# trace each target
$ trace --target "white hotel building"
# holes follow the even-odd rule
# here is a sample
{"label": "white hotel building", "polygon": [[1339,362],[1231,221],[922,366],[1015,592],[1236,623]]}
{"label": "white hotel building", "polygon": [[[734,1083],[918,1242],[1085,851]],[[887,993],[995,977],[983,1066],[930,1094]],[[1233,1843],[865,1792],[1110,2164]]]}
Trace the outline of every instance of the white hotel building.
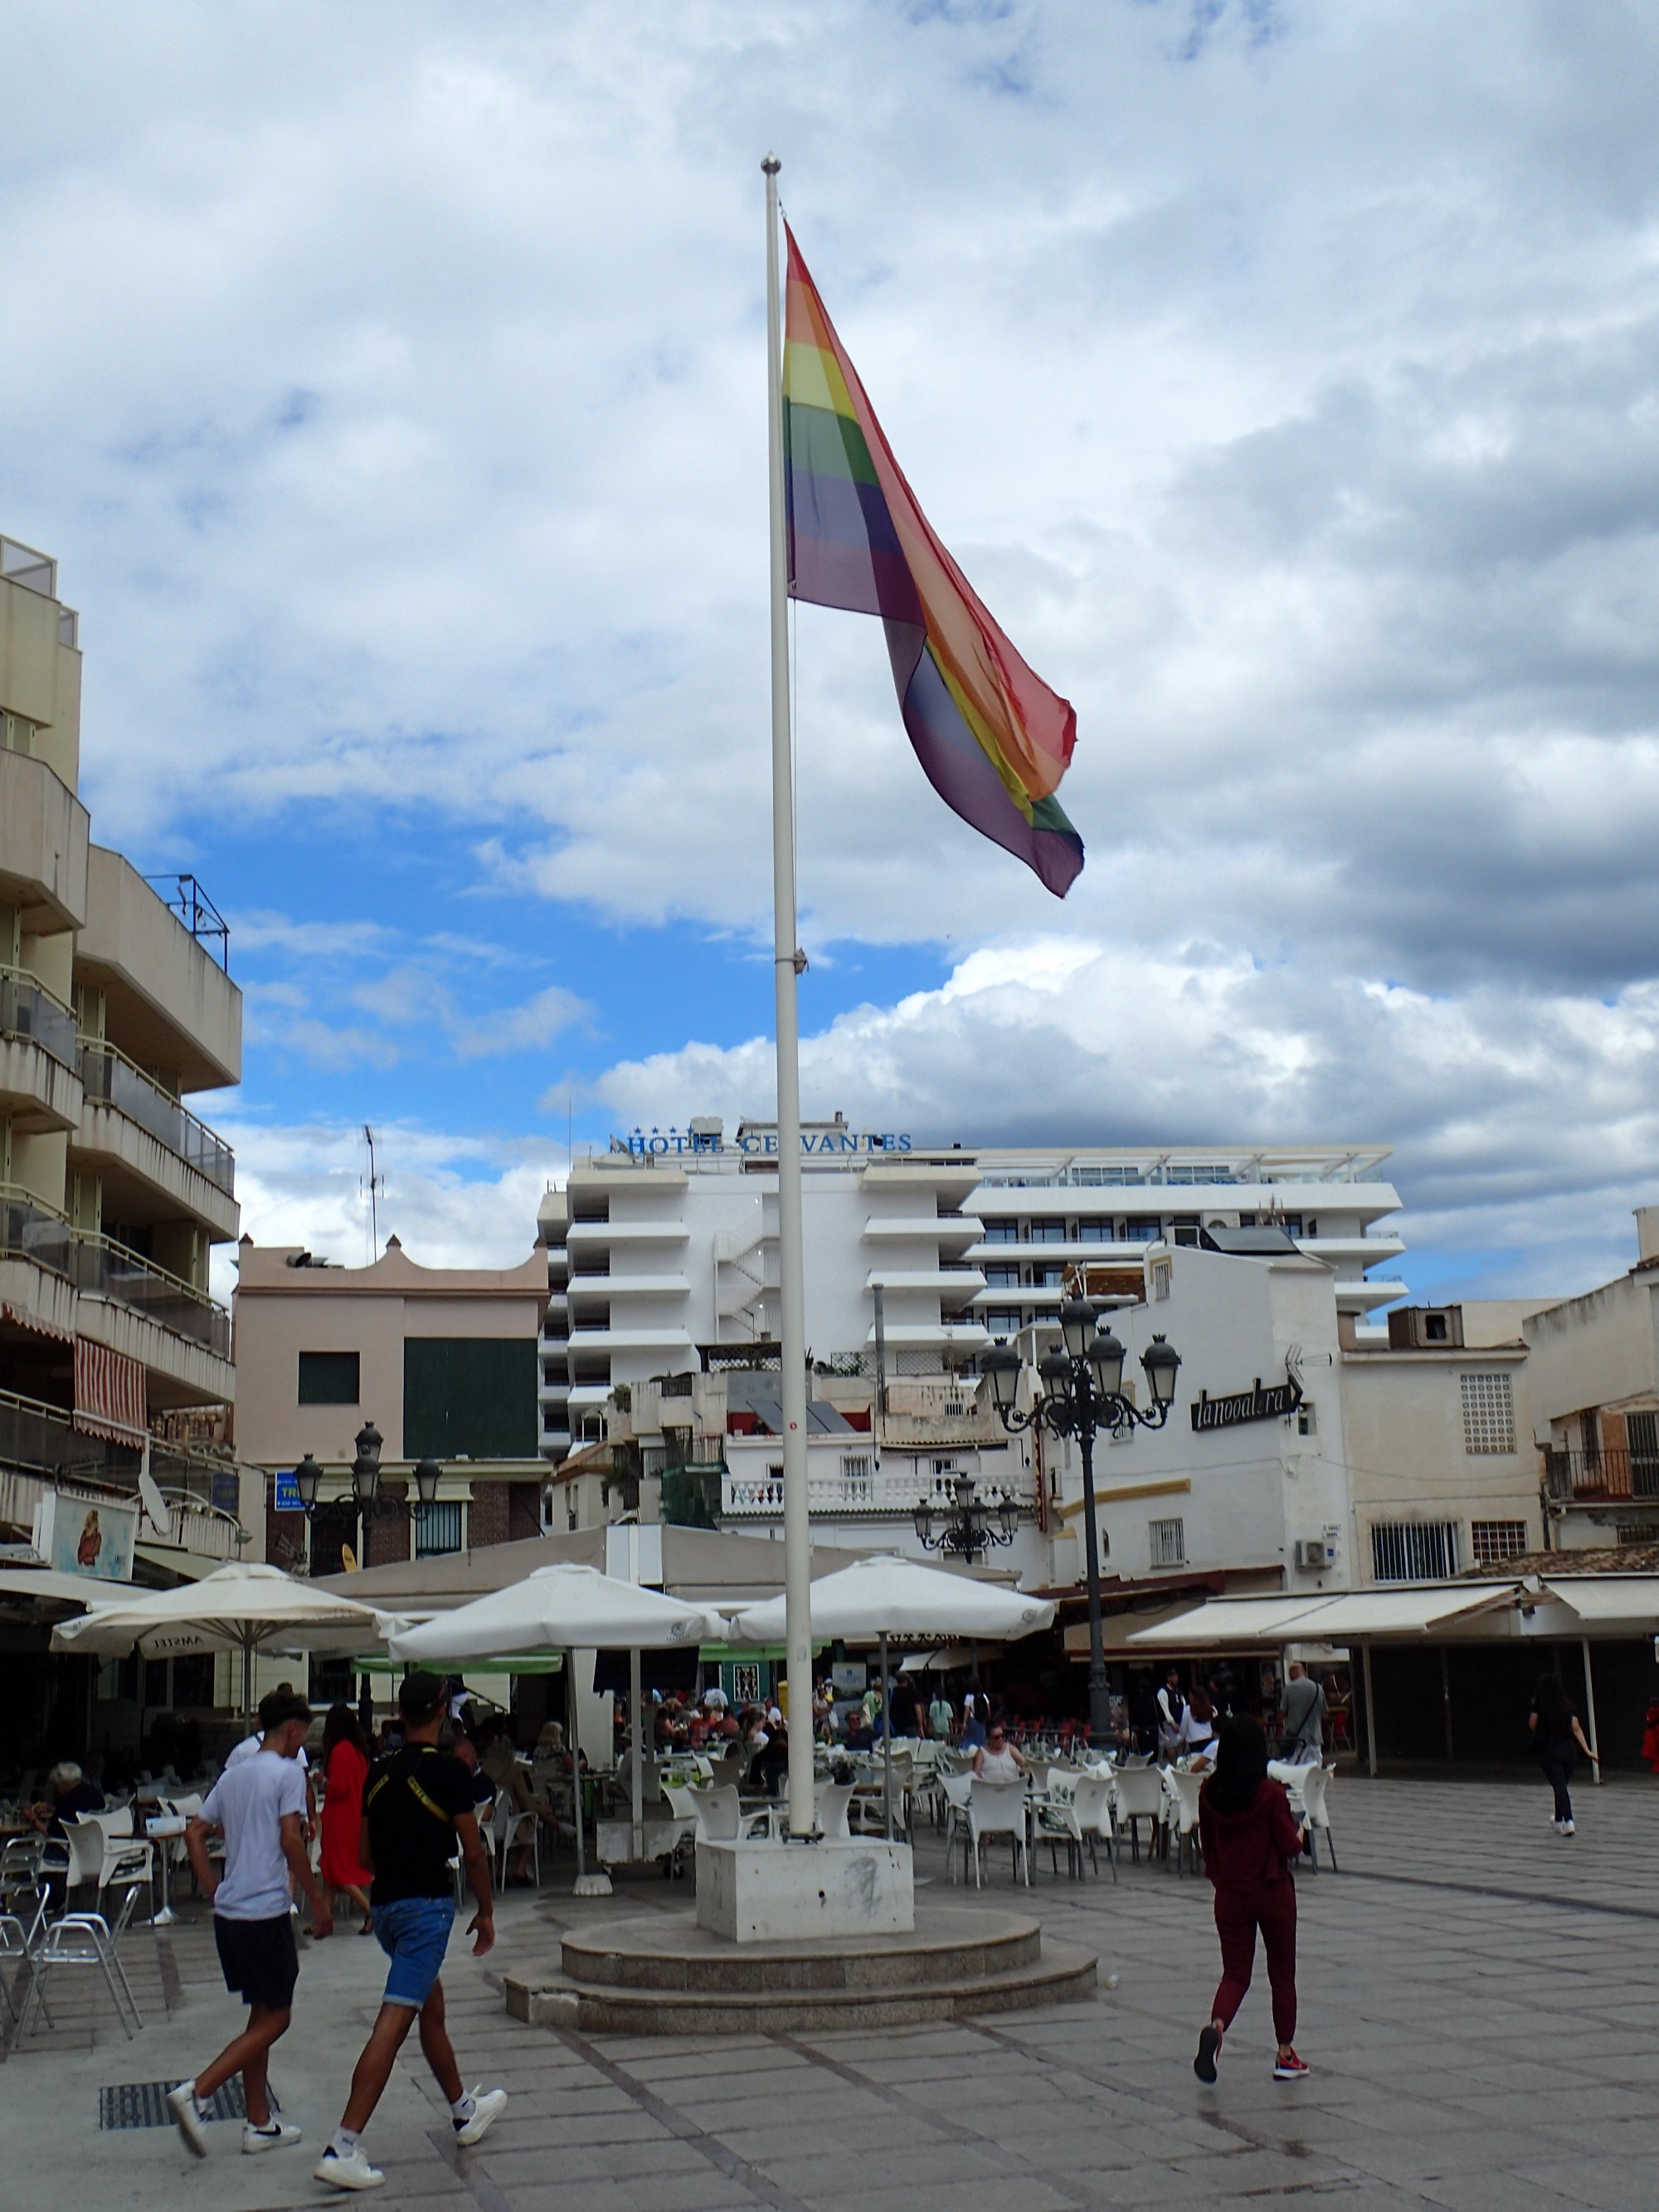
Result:
{"label": "white hotel building", "polygon": [[[1199,1246],[1206,1229],[1282,1224],[1304,1254],[1329,1264],[1336,1308],[1367,1339],[1366,1316],[1406,1294],[1389,1267],[1405,1247],[1382,1223],[1399,1208],[1382,1147],[991,1148],[924,1146],[902,1133],[854,1130],[839,1117],[803,1130],[807,1344],[824,1366],[877,1352],[877,1291],[881,1291],[886,1374],[915,1377],[969,1365],[991,1340],[1057,1315],[1068,1263],[1139,1264],[1149,1243]],[[710,1350],[775,1342],[779,1329],[776,1136],[770,1125],[694,1121],[689,1127],[613,1139],[611,1152],[573,1164],[567,1192],[550,1192],[540,1213],[551,1292],[541,1349],[542,1451],[556,1462],[582,1440],[599,1437],[612,1389],[700,1367]]]}

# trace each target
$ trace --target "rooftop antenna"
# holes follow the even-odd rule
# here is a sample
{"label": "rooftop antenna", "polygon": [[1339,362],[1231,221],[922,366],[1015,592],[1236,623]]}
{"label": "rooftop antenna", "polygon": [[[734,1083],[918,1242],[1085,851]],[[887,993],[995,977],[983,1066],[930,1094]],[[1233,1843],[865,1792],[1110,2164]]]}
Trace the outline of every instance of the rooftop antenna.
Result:
{"label": "rooftop antenna", "polygon": [[365,1189],[368,1199],[370,1218],[370,1236],[369,1264],[373,1263],[380,1250],[378,1227],[378,1196],[384,1188],[384,1176],[377,1171],[374,1137],[371,1127],[365,1122],[363,1131],[368,1158],[368,1173],[366,1179],[360,1179],[360,1188]]}

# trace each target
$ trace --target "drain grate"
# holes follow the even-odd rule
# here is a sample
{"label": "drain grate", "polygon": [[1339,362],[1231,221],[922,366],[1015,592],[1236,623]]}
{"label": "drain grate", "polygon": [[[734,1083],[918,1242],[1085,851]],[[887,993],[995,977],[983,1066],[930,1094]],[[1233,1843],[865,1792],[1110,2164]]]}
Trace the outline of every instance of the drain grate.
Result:
{"label": "drain grate", "polygon": [[[165,2100],[176,2082],[168,2081],[107,2086],[100,2090],[100,2128],[104,2130],[172,2126],[173,2121]],[[245,2119],[246,2111],[241,2079],[238,2076],[222,2086],[204,2106],[204,2118],[210,2121]],[[281,2109],[274,2092],[270,2098],[273,2112]]]}

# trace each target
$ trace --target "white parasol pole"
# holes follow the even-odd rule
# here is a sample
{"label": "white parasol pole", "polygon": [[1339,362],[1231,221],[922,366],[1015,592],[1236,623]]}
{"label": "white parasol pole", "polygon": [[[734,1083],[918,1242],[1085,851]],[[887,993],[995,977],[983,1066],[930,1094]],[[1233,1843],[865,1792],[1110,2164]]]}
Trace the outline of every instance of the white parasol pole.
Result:
{"label": "white parasol pole", "polygon": [[762,165],[766,181],[770,573],[770,628],[781,1375],[785,1536],[786,1656],[790,1834],[810,1837],[814,1826],[810,1535],[806,1437],[806,1400],[797,982],[804,961],[797,945],[784,473],[781,307],[778,253],[777,157],[769,155]]}
{"label": "white parasol pole", "polygon": [[888,1668],[888,1635],[884,1629],[879,1637],[880,1702],[883,1724],[884,1771],[884,1790],[886,1839],[890,1843],[893,1838],[891,1740],[892,1723]]}

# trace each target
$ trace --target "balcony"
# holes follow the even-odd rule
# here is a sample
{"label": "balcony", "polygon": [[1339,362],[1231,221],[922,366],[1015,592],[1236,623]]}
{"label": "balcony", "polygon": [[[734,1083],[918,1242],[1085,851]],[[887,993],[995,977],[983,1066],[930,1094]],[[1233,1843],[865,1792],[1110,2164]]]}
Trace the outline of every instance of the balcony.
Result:
{"label": "balcony", "polygon": [[0,1111],[9,1114],[14,1129],[21,1133],[72,1129],[78,1121],[80,1109],[73,1015],[28,972],[0,966]]}
{"label": "balcony", "polygon": [[0,750],[0,901],[21,908],[25,933],[50,933],[82,926],[87,915],[88,890],[88,818],[85,809],[44,760],[6,748]]}
{"label": "balcony", "polygon": [[1659,1454],[1632,1452],[1625,1448],[1605,1447],[1593,1452],[1549,1447],[1545,1449],[1546,1483],[1550,1497],[1559,1503],[1583,1504],[1659,1499]]}
{"label": "balcony", "polygon": [[566,1248],[573,1253],[619,1243],[689,1243],[690,1231],[685,1222],[670,1219],[647,1220],[590,1221],[577,1219],[569,1222],[565,1238]]}
{"label": "balcony", "polygon": [[[138,1449],[77,1431],[69,1409],[0,1391],[0,1521],[26,1528],[40,1498],[52,1488],[81,1486],[93,1495],[112,1492],[135,1503],[141,1457]],[[158,1446],[153,1449],[152,1470],[167,1508],[167,1527],[159,1531],[150,1523],[149,1536],[209,1559],[235,1559],[250,1540],[232,1511],[215,1502],[216,1487],[228,1480],[234,1492],[237,1480],[235,1467]]]}
{"label": "balcony", "polygon": [[[878,1514],[909,1517],[925,1494],[947,1502],[951,1495],[947,1479],[924,1473],[908,1458],[896,1465],[885,1464],[864,1474],[808,1468],[809,1511],[815,1516],[864,1516]],[[721,1476],[721,1514],[732,1517],[777,1518],[783,1513],[783,1484],[780,1476],[727,1469]],[[1034,1503],[1028,1495],[1020,1500],[1026,1506]]]}
{"label": "balcony", "polygon": [[87,920],[76,946],[76,979],[105,993],[105,1034],[140,1062],[176,1072],[180,1093],[235,1085],[241,1078],[241,1000],[240,992],[184,918],[118,854],[94,845],[90,850],[87,881]]}
{"label": "balcony", "polygon": [[234,1198],[234,1158],[228,1145],[121,1053],[108,1044],[88,1041],[80,1048],[83,1101],[73,1152],[96,1162],[104,1176],[106,1217],[133,1222],[191,1216],[218,1242],[235,1237],[239,1217]]}
{"label": "balcony", "polygon": [[74,1331],[144,1365],[151,1407],[228,1402],[234,1397],[235,1376],[230,1362],[231,1322],[228,1312],[204,1292],[106,1237],[76,1231],[70,1237],[70,1273],[75,1291]]}

